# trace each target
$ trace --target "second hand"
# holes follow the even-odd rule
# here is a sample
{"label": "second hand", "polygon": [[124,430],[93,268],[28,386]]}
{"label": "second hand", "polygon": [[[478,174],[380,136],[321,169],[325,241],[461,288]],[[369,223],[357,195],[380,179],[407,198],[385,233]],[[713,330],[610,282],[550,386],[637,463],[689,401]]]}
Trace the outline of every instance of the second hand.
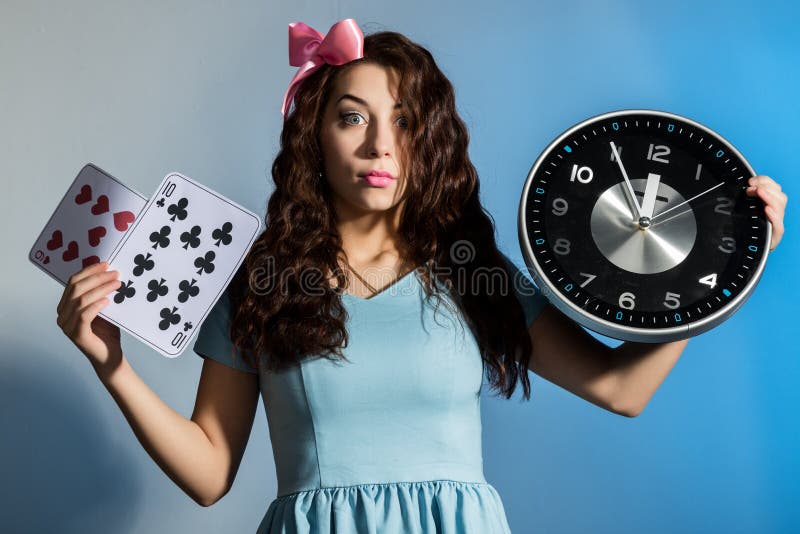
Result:
{"label": "second hand", "polygon": [[703,195],[704,195],[725,184],[725,182],[720,182],[720,183],[712,187],[705,191],[698,194],[691,198],[657,214],[651,218],[651,222],[657,219],[663,215]]}

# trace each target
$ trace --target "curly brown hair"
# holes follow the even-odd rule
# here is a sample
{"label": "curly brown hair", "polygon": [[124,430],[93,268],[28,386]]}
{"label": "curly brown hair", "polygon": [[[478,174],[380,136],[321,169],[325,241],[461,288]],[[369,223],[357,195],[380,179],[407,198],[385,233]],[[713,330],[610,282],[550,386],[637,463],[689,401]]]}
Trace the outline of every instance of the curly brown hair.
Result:
{"label": "curly brown hair", "polygon": [[[530,398],[530,384],[527,371],[532,348],[521,303],[511,291],[475,291],[473,281],[478,270],[501,273],[510,281],[514,273],[496,244],[494,221],[480,203],[480,181],[468,154],[469,132],[456,111],[454,88],[436,64],[430,52],[397,32],[384,31],[365,36],[364,57],[341,66],[323,65],[303,82],[294,96],[294,110],[286,116],[281,136],[281,147],[271,168],[275,189],[268,201],[265,230],[257,239],[228,289],[232,305],[231,340],[251,366],[258,368],[257,358],[262,355],[266,369],[278,372],[308,356],[348,360],[340,349],[348,343],[347,314],[340,297],[348,281],[338,262],[344,252],[337,228],[330,187],[320,176],[323,161],[320,134],[322,116],[337,77],[354,64],[370,63],[391,69],[399,76],[398,96],[404,104],[408,122],[408,152],[415,157],[406,159],[407,181],[400,218],[398,246],[410,264],[417,265],[428,298],[437,297],[437,310],[442,298],[442,286],[463,315],[478,344],[491,387],[510,399],[518,381],[522,382],[525,400]],[[454,260],[451,249],[460,243],[470,244],[470,261]],[[279,273],[281,291],[274,291]]]}

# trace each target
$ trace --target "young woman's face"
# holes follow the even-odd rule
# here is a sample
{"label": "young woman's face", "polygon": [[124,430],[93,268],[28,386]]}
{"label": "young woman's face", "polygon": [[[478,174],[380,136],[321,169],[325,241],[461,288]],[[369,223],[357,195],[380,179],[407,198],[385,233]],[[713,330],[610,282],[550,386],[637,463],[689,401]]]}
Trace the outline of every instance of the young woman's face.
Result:
{"label": "young woman's face", "polygon": [[[397,99],[397,80],[394,72],[381,66],[370,64],[360,64],[347,69],[336,81],[325,109],[321,127],[320,138],[324,161],[324,174],[333,192],[337,212],[341,215],[386,211],[397,206],[405,187],[404,150],[408,123]],[[390,173],[393,178],[387,185],[380,187],[364,176],[371,171],[382,171]]]}

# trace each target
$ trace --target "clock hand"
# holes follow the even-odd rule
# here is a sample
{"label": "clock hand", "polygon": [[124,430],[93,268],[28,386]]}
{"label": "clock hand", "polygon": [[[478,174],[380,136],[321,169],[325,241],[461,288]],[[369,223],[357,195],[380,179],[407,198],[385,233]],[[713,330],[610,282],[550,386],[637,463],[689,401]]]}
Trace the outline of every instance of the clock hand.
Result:
{"label": "clock hand", "polygon": [[629,201],[631,201],[636,211],[631,214],[637,217],[641,217],[642,210],[639,206],[631,184],[623,165],[621,158],[613,141],[609,141],[615,158],[619,166],[626,184],[629,195]]}
{"label": "clock hand", "polygon": [[721,182],[716,185],[710,188],[705,191],[700,193],[677,205],[663,211],[651,218],[651,222],[669,212],[677,208],[686,204],[699,197],[704,195],[713,190],[725,184],[725,182]]}
{"label": "clock hand", "polygon": [[652,173],[649,173],[647,179],[642,205],[641,214],[642,217],[652,218],[658,189],[660,182],[660,175]]}
{"label": "clock hand", "polygon": [[687,208],[687,209],[676,214],[668,218],[660,220],[650,226],[650,230],[656,227],[673,219],[688,213],[692,212],[692,208]]}

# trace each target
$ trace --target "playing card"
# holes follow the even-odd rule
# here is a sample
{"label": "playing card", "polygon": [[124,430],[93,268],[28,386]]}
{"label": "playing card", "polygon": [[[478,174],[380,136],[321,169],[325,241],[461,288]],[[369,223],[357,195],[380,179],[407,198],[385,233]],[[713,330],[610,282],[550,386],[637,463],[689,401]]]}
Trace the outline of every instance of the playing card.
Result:
{"label": "playing card", "polygon": [[156,192],[146,204],[133,226],[110,256],[110,269],[118,270],[122,286],[109,296],[110,302],[99,314],[122,328],[167,357],[176,357],[181,353],[222,293],[245,258],[262,225],[258,216],[181,173],[170,173],[163,180]]}
{"label": "playing card", "polygon": [[107,259],[121,239],[130,228],[147,200],[144,196],[126,186],[91,162],[82,168],[53,213],[29,253],[29,260],[64,286],[71,276],[87,266]]}

